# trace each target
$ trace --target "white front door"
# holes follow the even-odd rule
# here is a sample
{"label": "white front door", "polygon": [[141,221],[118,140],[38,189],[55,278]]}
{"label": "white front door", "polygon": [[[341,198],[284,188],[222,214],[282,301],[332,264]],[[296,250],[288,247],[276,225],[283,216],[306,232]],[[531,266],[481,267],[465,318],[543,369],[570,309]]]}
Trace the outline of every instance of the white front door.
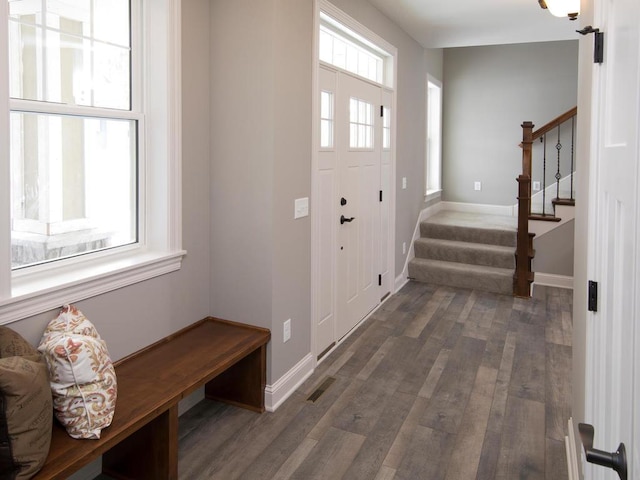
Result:
{"label": "white front door", "polygon": [[[593,67],[592,123],[591,130],[593,161],[591,168],[591,199],[589,210],[591,220],[588,270],[590,278],[599,283],[598,312],[587,316],[586,421],[595,427],[594,448],[614,452],[621,441],[626,445],[630,479],[640,478],[640,354],[640,284],[640,215],[638,188],[640,177],[638,144],[640,124],[640,2],[636,0],[603,0],[597,3],[593,25],[603,31],[605,44],[604,63]],[[584,463],[585,479],[613,479],[618,477],[612,470]]]}
{"label": "white front door", "polygon": [[336,138],[338,169],[339,173],[336,222],[338,222],[337,265],[337,319],[336,330],[338,340],[347,333],[374,308],[380,300],[379,274],[380,270],[380,193],[381,129],[380,113],[381,88],[344,73],[339,73],[336,102]]}

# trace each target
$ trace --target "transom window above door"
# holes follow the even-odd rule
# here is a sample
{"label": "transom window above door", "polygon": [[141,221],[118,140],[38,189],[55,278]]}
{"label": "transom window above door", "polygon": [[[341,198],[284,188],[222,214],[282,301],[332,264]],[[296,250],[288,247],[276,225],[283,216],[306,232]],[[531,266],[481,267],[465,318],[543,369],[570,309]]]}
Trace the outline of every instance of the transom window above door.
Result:
{"label": "transom window above door", "polygon": [[325,13],[321,11],[320,19],[318,46],[319,50],[319,60],[372,82],[390,87],[393,85],[393,63],[392,56],[387,52]]}

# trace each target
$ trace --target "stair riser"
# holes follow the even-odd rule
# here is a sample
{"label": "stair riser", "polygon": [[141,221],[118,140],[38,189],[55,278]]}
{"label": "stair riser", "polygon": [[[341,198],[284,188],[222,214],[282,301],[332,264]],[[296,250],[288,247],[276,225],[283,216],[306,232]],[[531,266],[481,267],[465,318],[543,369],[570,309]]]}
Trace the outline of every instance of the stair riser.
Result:
{"label": "stair riser", "polygon": [[416,257],[421,258],[438,260],[461,263],[498,267],[498,268],[515,269],[515,260],[514,251],[508,252],[499,252],[487,251],[473,246],[473,244],[464,247],[443,245],[434,245],[427,242],[416,241],[414,245]]}
{"label": "stair riser", "polygon": [[445,268],[423,268],[410,262],[409,265],[409,278],[422,282],[461,288],[466,288],[510,295],[513,293],[513,280],[512,276],[506,275],[497,275],[489,272],[481,275],[477,275],[466,272],[452,271]]}
{"label": "stair riser", "polygon": [[452,240],[485,244],[516,247],[516,236],[515,232],[503,230],[496,230],[462,227],[451,225],[444,225],[425,222],[420,224],[421,237],[440,239]]}

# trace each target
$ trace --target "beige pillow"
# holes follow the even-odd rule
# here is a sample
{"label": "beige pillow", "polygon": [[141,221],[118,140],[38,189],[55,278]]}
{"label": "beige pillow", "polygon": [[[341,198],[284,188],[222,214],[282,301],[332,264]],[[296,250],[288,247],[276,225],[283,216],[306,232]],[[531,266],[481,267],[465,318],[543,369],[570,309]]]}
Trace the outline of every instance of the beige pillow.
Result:
{"label": "beige pillow", "polygon": [[100,438],[101,430],[110,425],[114,414],[117,394],[117,386],[115,372],[104,341],[100,337],[92,323],[78,310],[72,306],[65,306],[57,318],[51,321],[45,331],[38,350],[43,353],[48,365],[55,416],[73,438],[96,439]]}
{"label": "beige pillow", "polygon": [[[52,431],[52,401],[46,366],[40,354],[17,333],[6,327],[0,326],[0,472],[18,480],[29,479],[43,466],[49,451]],[[2,441],[8,438],[8,445]]]}

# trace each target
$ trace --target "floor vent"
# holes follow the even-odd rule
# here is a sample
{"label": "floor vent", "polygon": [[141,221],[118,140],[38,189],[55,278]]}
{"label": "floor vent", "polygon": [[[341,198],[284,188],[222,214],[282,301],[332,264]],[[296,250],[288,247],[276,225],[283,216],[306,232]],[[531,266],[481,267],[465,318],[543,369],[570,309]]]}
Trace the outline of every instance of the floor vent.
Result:
{"label": "floor vent", "polygon": [[316,402],[335,381],[336,379],[333,377],[327,377],[320,385],[307,399],[307,401]]}

